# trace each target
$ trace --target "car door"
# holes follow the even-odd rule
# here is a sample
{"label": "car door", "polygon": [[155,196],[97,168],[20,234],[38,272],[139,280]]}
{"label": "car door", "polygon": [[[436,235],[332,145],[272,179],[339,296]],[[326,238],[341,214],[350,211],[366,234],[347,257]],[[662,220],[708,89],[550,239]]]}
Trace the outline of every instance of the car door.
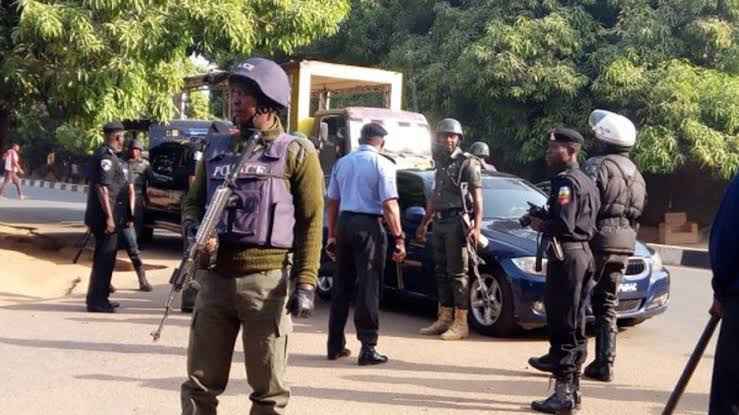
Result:
{"label": "car door", "polygon": [[426,198],[425,197],[423,176],[414,172],[398,171],[398,185],[399,201],[403,230],[407,236],[406,244],[407,258],[401,265],[390,261],[387,268],[386,277],[386,285],[411,293],[426,295],[436,287],[429,287],[429,282],[427,277],[428,247],[429,243],[416,243],[415,238],[415,233],[423,218]]}

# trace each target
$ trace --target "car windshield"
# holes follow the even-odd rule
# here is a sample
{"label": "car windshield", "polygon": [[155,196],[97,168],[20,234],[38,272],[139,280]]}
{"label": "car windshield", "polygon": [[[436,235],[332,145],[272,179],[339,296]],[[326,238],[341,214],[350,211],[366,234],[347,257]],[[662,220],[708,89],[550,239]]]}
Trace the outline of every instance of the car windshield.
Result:
{"label": "car windshield", "polygon": [[529,208],[528,202],[532,203],[538,206],[544,206],[547,202],[547,197],[531,185],[522,179],[507,177],[483,177],[483,204],[484,210],[483,215],[485,219],[517,219],[526,213]]}
{"label": "car windshield", "polygon": [[[382,124],[384,128],[389,132],[385,139],[385,144],[384,151],[390,154],[400,156],[431,157],[431,136],[429,128],[426,124],[387,119]],[[350,131],[350,136],[353,142],[353,147],[359,145],[357,141],[360,136],[361,129],[366,122],[363,120],[355,120],[353,119],[349,121]]]}

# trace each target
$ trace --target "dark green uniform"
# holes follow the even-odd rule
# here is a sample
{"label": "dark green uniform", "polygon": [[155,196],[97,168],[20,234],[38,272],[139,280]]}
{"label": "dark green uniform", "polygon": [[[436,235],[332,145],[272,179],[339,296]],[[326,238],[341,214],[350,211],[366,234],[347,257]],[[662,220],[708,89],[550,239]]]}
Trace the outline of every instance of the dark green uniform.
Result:
{"label": "dark green uniform", "polygon": [[[221,243],[218,249],[215,269],[198,271],[197,278],[202,287],[197,296],[190,334],[187,363],[188,379],[181,387],[183,414],[216,415],[217,396],[225,390],[229,376],[236,337],[241,329],[245,353],[247,380],[253,391],[249,397],[253,404],[250,414],[284,414],[290,393],[286,381],[288,335],[291,331],[291,320],[285,309],[290,287],[289,276],[298,283],[315,286],[320,257],[323,221],[323,175],[315,149],[309,141],[295,138],[288,147],[285,177],[294,199],[295,214],[294,247],[292,251],[278,248],[248,247]],[[203,216],[206,199],[206,175],[203,162],[199,162],[196,177],[183,203],[183,220],[198,220]],[[272,130],[264,131],[263,145],[267,146],[283,132],[278,121]],[[240,146],[238,136],[233,144]]]}
{"label": "dark green uniform", "polygon": [[150,170],[150,165],[148,161],[144,159],[137,160],[133,159],[128,160],[129,181],[134,185],[135,195],[134,224],[137,236],[142,235],[144,222],[143,221],[144,217],[143,212],[143,205],[145,194],[145,182]]}
{"label": "dark green uniform", "polygon": [[[468,255],[466,247],[466,238],[462,218],[463,212],[462,196],[459,183],[466,183],[469,192],[482,186],[480,162],[473,156],[465,153],[458,149],[445,160],[439,160],[435,176],[435,184],[432,200],[434,215],[432,242],[435,264],[435,274],[438,288],[439,304],[443,307],[462,309],[467,309],[468,271]],[[467,205],[468,209],[472,208],[471,197]]]}

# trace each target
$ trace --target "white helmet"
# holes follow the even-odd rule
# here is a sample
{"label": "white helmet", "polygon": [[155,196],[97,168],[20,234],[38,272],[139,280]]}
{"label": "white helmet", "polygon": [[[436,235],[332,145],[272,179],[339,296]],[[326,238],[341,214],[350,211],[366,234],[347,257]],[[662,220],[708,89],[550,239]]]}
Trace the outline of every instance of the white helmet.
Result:
{"label": "white helmet", "polygon": [[597,139],[605,143],[621,147],[633,147],[636,140],[636,129],[633,123],[627,118],[619,114],[604,110],[594,110],[589,117],[589,124]]}

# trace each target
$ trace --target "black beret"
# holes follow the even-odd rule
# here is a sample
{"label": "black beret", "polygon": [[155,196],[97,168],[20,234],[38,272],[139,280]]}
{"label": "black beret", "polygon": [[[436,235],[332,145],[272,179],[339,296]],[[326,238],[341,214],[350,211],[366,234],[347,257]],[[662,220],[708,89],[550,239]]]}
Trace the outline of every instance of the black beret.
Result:
{"label": "black beret", "polygon": [[385,137],[388,133],[384,127],[378,123],[373,122],[366,124],[362,127],[361,132],[361,138],[365,140],[375,137]]}
{"label": "black beret", "polygon": [[558,127],[549,131],[549,140],[564,143],[571,143],[584,144],[584,138],[580,133],[575,130],[567,128]]}
{"label": "black beret", "polygon": [[122,123],[118,121],[113,121],[108,123],[103,126],[103,132],[106,133],[110,133],[118,131],[124,131],[125,129]]}

